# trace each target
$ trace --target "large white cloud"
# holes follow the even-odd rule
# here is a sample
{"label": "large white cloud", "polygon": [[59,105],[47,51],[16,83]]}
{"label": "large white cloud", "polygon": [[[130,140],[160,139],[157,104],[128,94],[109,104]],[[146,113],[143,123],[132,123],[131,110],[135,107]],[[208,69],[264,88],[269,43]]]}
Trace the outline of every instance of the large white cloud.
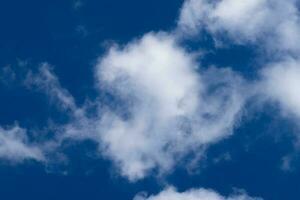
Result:
{"label": "large white cloud", "polygon": [[195,62],[193,56],[177,45],[173,37],[164,33],[148,34],[122,48],[116,47],[111,48],[107,55],[100,59],[97,69],[98,82],[102,89],[107,90],[126,104],[128,110],[126,118],[113,112],[107,112],[103,114],[100,129],[104,153],[114,161],[120,169],[122,175],[126,176],[131,180],[142,178],[150,171],[154,169],[164,172],[171,169],[180,158],[193,150],[198,151],[201,147],[215,142],[231,134],[236,121],[244,103],[245,94],[243,92],[244,86],[241,78],[228,69],[216,69],[204,70]]}
{"label": "large white cloud", "polygon": [[144,194],[138,195],[133,199],[136,200],[263,200],[260,198],[249,197],[248,195],[241,193],[243,194],[232,195],[228,197],[221,196],[221,195],[216,192],[215,191],[201,188],[199,189],[193,189],[183,192],[178,192],[173,188],[169,188],[167,189],[166,189],[160,193],[154,196],[152,196],[146,197]]}
{"label": "large white cloud", "polygon": [[183,32],[183,34],[196,34],[205,29],[212,33],[216,39],[226,36],[233,42],[242,43],[252,42],[257,43],[262,47],[267,47],[267,49],[286,50],[293,52],[298,52],[300,47],[300,27],[299,14],[295,0],[287,0],[283,1],[273,0],[222,0],[218,1],[200,0],[186,0],[182,8],[178,23],[179,32]]}

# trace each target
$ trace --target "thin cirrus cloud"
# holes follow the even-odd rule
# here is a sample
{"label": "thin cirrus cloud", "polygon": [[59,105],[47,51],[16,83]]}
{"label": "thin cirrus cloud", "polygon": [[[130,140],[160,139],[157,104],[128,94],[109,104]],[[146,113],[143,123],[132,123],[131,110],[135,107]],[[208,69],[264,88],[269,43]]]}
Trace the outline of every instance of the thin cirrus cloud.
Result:
{"label": "thin cirrus cloud", "polygon": [[26,87],[35,90],[39,90],[51,97],[51,101],[56,103],[61,109],[74,111],[77,107],[75,103],[75,101],[72,95],[65,89],[61,86],[59,81],[55,74],[52,72],[51,65],[48,63],[41,63],[37,73],[30,71],[27,72],[25,79],[23,83]]}

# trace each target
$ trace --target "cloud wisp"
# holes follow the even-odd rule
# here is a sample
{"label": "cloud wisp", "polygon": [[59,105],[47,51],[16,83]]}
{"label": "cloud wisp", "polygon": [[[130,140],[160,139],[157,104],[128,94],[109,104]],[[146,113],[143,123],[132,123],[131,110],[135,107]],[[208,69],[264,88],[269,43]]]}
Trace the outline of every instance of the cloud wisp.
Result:
{"label": "cloud wisp", "polygon": [[28,159],[33,159],[39,161],[44,161],[45,159],[43,152],[39,146],[30,143],[25,130],[16,125],[14,127],[6,128],[0,127],[0,159],[17,163],[21,162]]}

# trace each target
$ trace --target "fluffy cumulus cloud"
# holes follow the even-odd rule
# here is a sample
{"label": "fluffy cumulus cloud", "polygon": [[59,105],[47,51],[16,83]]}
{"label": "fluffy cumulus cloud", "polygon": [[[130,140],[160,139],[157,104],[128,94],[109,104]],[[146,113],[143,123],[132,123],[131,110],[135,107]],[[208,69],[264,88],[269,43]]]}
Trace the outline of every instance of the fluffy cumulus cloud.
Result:
{"label": "fluffy cumulus cloud", "polygon": [[13,126],[15,127],[7,128],[7,129],[0,127],[0,159],[16,162],[25,161],[23,160],[31,159],[35,160],[42,161],[44,160],[44,156],[43,153],[40,148],[39,148],[35,145],[30,143],[25,130],[17,126]]}
{"label": "fluffy cumulus cloud", "polygon": [[138,195],[133,199],[136,200],[263,200],[260,198],[254,198],[242,193],[242,194],[233,195],[228,197],[226,197],[222,196],[214,191],[201,188],[199,189],[192,189],[188,191],[184,192],[178,192],[173,188],[169,188],[154,196],[149,196],[148,198],[145,194]]}
{"label": "fluffy cumulus cloud", "polygon": [[162,172],[169,170],[183,156],[192,151],[217,141],[231,134],[236,121],[244,103],[245,97],[242,91],[244,87],[243,80],[229,69],[215,69],[203,70],[195,61],[193,56],[177,45],[173,37],[160,32],[159,34],[148,34],[122,48],[118,47],[112,47],[106,56],[102,58],[97,66],[98,81],[102,89],[107,90],[127,106],[127,112],[122,115],[111,112],[104,113],[100,127],[102,133],[101,138],[105,154],[113,160],[121,170],[122,174],[133,180],[142,178],[151,170],[157,168]]}
{"label": "fluffy cumulus cloud", "polygon": [[299,51],[300,37],[300,28],[299,13],[297,7],[297,2],[294,0],[279,1],[275,0],[246,0],[242,1],[238,0],[222,0],[218,1],[200,0],[186,0],[183,6],[178,22],[178,29],[185,34],[194,34],[198,33],[202,30],[206,30],[212,34],[217,39],[221,37],[227,36],[231,41],[239,43],[252,42],[262,44],[262,41],[269,48],[280,50]]}

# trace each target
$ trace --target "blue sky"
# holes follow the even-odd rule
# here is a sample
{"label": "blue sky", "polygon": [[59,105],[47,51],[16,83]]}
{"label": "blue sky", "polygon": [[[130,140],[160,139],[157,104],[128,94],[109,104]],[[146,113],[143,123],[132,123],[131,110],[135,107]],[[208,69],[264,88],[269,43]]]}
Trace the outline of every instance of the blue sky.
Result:
{"label": "blue sky", "polygon": [[39,1],[35,0],[23,1],[10,0],[0,2],[0,164],[0,199],[75,199],[162,200],[295,200],[300,198],[299,122],[300,116],[300,18],[299,3],[294,0],[216,0],[154,0],[150,1],[92,0]]}

